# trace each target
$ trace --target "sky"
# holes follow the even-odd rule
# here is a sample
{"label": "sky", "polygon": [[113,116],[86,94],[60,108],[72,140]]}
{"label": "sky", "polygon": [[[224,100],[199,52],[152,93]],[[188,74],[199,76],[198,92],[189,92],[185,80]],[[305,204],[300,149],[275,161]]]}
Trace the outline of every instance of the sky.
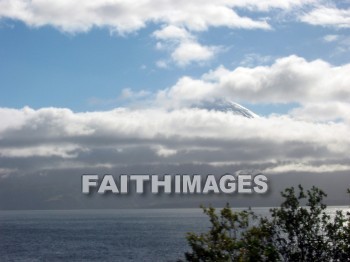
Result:
{"label": "sky", "polygon": [[[2,107],[21,108],[28,105],[33,108],[50,107],[66,107],[76,111],[106,110],[125,105],[128,101],[123,96],[123,90],[130,90],[136,93],[144,91],[153,94],[160,90],[173,86],[184,76],[199,78],[204,74],[221,67],[233,70],[240,66],[250,68],[262,65],[272,65],[276,59],[295,55],[310,61],[321,59],[335,66],[345,65],[349,59],[349,40],[348,2],[297,1],[254,1],[223,1],[216,4],[206,3],[196,16],[191,17],[191,10],[200,4],[195,1],[191,4],[180,2],[173,5],[165,0],[161,10],[157,10],[157,1],[142,1],[134,8],[125,4],[121,1],[97,1],[86,1],[73,3],[65,2],[46,4],[42,1],[11,1],[1,1],[0,21],[0,81],[2,94],[0,102]],[[113,8],[124,8],[125,15],[114,15],[107,12],[109,4]],[[253,105],[253,109],[265,114],[275,111],[280,112],[278,107],[269,110]],[[83,5],[71,15],[65,10],[74,10],[78,5]],[[218,19],[226,15],[227,19]],[[328,17],[334,15],[333,21]],[[249,104],[250,100],[241,102]]]}
{"label": "sky", "polygon": [[[350,171],[349,153],[350,147],[350,2],[346,0],[339,1],[319,0],[254,0],[182,1],[160,0],[125,1],[121,0],[84,1],[0,0],[0,186],[7,185],[9,179],[27,174],[65,173],[67,168],[78,174],[99,170],[108,172],[137,165],[172,166],[191,165],[190,171],[196,172],[196,165],[207,165],[237,171],[237,169],[258,170],[272,175],[292,173],[328,174],[329,180],[336,174]],[[259,116],[249,119],[233,113],[213,110],[205,106],[228,102],[239,103]]]}

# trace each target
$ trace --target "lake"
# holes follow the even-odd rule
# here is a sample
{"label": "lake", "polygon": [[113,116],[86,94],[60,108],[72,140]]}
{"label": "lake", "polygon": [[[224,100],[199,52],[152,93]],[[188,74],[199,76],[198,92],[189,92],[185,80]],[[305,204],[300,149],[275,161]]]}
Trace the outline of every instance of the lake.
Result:
{"label": "lake", "polygon": [[[145,209],[103,210],[74,210],[0,211],[0,261],[139,261],[175,261],[184,257],[183,253],[189,249],[185,238],[186,232],[202,232],[207,231],[209,224],[208,218],[203,213],[201,209]],[[253,208],[257,214],[268,214],[268,208]],[[326,211],[333,215],[339,207],[330,207]]]}

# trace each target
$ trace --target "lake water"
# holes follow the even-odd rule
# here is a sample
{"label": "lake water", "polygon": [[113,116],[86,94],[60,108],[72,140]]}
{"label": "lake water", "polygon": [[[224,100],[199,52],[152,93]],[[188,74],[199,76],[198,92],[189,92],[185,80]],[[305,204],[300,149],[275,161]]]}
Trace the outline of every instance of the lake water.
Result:
{"label": "lake water", "polygon": [[[175,261],[182,258],[184,253],[188,248],[185,236],[187,232],[202,232],[207,231],[209,224],[208,219],[200,209],[153,209],[139,210],[85,210],[67,211],[63,210],[55,211],[0,211],[0,261],[139,261]],[[267,214],[268,208],[258,208],[253,210],[261,214]],[[337,208],[333,207],[328,209],[329,213],[333,214]]]}

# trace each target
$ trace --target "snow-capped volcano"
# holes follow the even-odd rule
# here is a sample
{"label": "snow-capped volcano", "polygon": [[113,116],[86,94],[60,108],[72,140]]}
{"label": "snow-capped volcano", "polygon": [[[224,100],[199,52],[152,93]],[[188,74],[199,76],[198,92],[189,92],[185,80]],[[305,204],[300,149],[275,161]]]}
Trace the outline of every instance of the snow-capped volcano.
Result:
{"label": "snow-capped volcano", "polygon": [[232,113],[236,115],[240,115],[249,118],[254,118],[258,117],[258,115],[246,108],[242,106],[237,103],[227,100],[216,100],[212,102],[204,101],[199,104],[196,104],[192,106],[192,107],[218,111],[224,112],[228,112]]}

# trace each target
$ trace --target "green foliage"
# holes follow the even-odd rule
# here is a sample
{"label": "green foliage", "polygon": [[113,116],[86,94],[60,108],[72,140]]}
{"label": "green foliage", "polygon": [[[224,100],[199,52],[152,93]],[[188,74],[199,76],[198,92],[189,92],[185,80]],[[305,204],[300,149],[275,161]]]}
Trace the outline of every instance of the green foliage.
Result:
{"label": "green foliage", "polygon": [[186,261],[328,261],[350,261],[350,213],[345,214],[338,210],[332,219],[325,211],[326,205],[322,202],[326,194],[320,189],[313,187],[305,192],[300,185],[297,191],[292,186],[281,193],[284,200],[280,207],[270,210],[271,218],[259,217],[250,211],[234,212],[228,205],[217,214],[213,207],[202,207],[204,212],[209,218],[211,226],[208,232],[199,234],[188,233],[187,239],[192,251],[185,254]]}
{"label": "green foliage", "polygon": [[193,251],[192,253],[185,253],[187,261],[257,261],[258,258],[264,258],[264,261],[270,261],[270,257],[277,255],[269,240],[270,236],[268,222],[264,219],[259,220],[259,228],[253,224],[257,221],[257,217],[254,213],[249,211],[233,212],[228,205],[220,211],[220,217],[212,206],[208,208],[203,207],[204,213],[208,215],[212,226],[208,232],[200,234],[188,233],[187,239]]}
{"label": "green foliage", "polygon": [[[298,195],[293,188],[287,188],[282,195],[285,199],[280,208],[271,209],[273,219],[272,223],[274,227],[274,239],[275,245],[282,257],[284,261],[330,261],[329,242],[326,234],[327,230],[327,226],[330,222],[330,216],[325,213],[326,206],[322,201],[326,194],[321,190],[315,187],[305,193],[300,185]],[[299,205],[305,201],[305,208]]]}

